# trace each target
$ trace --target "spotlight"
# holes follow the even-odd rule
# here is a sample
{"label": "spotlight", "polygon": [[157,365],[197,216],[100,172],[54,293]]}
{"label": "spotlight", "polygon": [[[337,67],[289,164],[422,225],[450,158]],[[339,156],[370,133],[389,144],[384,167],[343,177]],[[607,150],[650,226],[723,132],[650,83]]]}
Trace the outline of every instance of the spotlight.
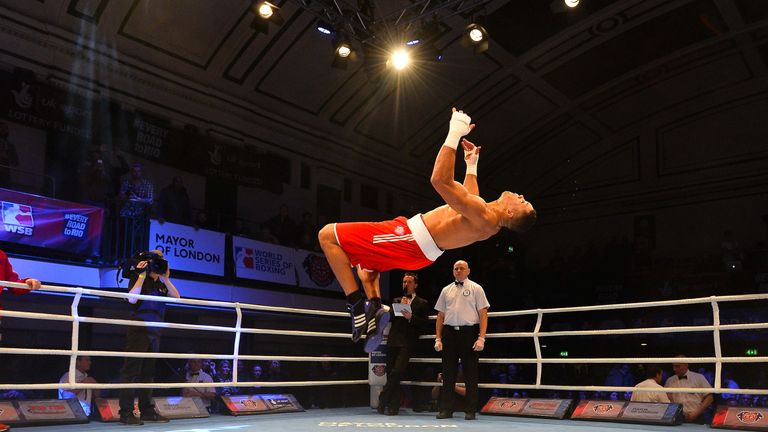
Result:
{"label": "spotlight", "polygon": [[274,12],[274,6],[268,2],[262,2],[262,3],[258,5],[258,15],[265,19],[268,19],[273,16]]}
{"label": "spotlight", "polygon": [[333,28],[333,27],[326,22],[322,21],[318,21],[316,27],[316,28],[319,32],[324,34],[326,35],[330,35],[334,33]]}
{"label": "spotlight", "polygon": [[407,42],[406,43],[407,46],[411,46],[419,44],[421,41],[419,39],[415,39]]}
{"label": "spotlight", "polygon": [[340,57],[344,58],[348,57],[351,53],[351,49],[348,45],[344,44],[342,44],[336,49],[336,54]]}
{"label": "spotlight", "polygon": [[411,59],[409,53],[404,49],[399,49],[392,53],[390,60],[391,65],[397,70],[402,70],[407,67],[410,63]]}
{"label": "spotlight", "polygon": [[483,32],[476,28],[474,28],[469,31],[469,35],[470,39],[474,42],[480,42],[482,41],[484,37]]}
{"label": "spotlight", "polygon": [[340,34],[335,37],[333,42],[334,52],[334,57],[331,67],[338,69],[346,70],[350,59],[353,53],[352,46],[348,38],[344,34]]}
{"label": "spotlight", "polygon": [[564,0],[564,3],[567,7],[572,8],[573,8],[579,5],[580,1],[581,0]]}
{"label": "spotlight", "polygon": [[472,23],[465,28],[464,36],[462,38],[462,45],[466,47],[473,47],[475,54],[483,53],[489,49],[489,36],[486,30],[481,25],[474,23]]}
{"label": "spotlight", "polygon": [[[260,19],[264,21],[268,20],[278,26],[284,25],[284,20],[279,12],[279,8],[270,2],[264,1],[254,3],[252,11],[257,15],[257,20]],[[251,27],[261,32],[267,33],[266,29],[267,25],[261,25],[254,22]]]}

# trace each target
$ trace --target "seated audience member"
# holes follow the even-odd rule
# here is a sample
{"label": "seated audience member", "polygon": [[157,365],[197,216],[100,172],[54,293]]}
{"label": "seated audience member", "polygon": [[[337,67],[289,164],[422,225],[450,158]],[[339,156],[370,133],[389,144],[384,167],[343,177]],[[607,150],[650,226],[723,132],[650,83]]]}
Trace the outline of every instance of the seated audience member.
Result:
{"label": "seated audience member", "polygon": [[613,367],[609,372],[606,378],[605,383],[606,386],[615,387],[631,387],[635,385],[635,380],[631,372],[629,364],[621,364]]}
{"label": "seated audience member", "polygon": [[272,360],[268,364],[269,368],[266,375],[266,380],[271,381],[285,381],[285,375],[282,370],[282,366],[280,360]]}
{"label": "seated audience member", "polygon": [[[713,395],[705,391],[701,393],[671,393],[668,395],[671,402],[683,405],[683,412],[686,422],[694,422],[699,423],[706,422],[705,413],[713,401]],[[684,363],[685,356],[676,356],[682,361],[673,364],[674,375],[667,379],[664,387],[671,388],[695,388],[710,389],[711,386],[704,376],[696,372],[690,371],[688,367],[688,363]]]}
{"label": "seated audience member", "polygon": [[671,403],[667,394],[662,390],[664,389],[661,385],[663,372],[659,366],[651,365],[646,368],[646,375],[647,379],[637,384],[634,388],[657,388],[660,390],[655,392],[647,391],[640,391],[632,392],[630,401],[638,402]]}
{"label": "seated audience member", "polygon": [[[250,381],[254,381],[256,382],[265,380],[263,368],[259,363],[254,363],[251,369],[251,374],[249,378]],[[250,394],[255,394],[263,392],[261,385],[254,385],[250,390]]]}
{"label": "seated audience member", "polygon": [[[740,388],[738,384],[732,378],[729,370],[723,368],[722,373],[722,388],[733,389],[738,389]],[[731,405],[738,405],[738,396],[735,394],[726,393],[722,393],[720,396],[724,404]],[[755,406],[754,404],[751,406]]]}
{"label": "seated audience member", "polygon": [[[99,390],[95,389],[58,389],[58,399],[70,399],[77,398],[86,415],[90,417],[93,400],[99,397]],[[75,365],[75,382],[92,384],[97,382],[94,378],[88,375],[92,362],[90,356],[78,356]],[[65,372],[60,379],[59,383],[67,383],[69,379],[69,372]]]}
{"label": "seated audience member", "polygon": [[[187,364],[187,372],[185,378],[185,382],[190,383],[212,383],[213,379],[210,375],[202,370],[203,363],[203,359],[190,359]],[[186,387],[188,388],[183,388],[181,394],[185,397],[200,397],[202,400],[206,408],[210,411],[212,403],[217,397],[215,388],[209,387]]]}
{"label": "seated audience member", "polygon": [[[233,378],[231,364],[229,360],[221,360],[218,367],[219,372],[215,379],[218,382],[231,382]],[[215,390],[219,396],[230,396],[239,394],[239,389],[234,386],[230,386],[226,387],[219,387]],[[242,380],[243,376],[238,379]]]}

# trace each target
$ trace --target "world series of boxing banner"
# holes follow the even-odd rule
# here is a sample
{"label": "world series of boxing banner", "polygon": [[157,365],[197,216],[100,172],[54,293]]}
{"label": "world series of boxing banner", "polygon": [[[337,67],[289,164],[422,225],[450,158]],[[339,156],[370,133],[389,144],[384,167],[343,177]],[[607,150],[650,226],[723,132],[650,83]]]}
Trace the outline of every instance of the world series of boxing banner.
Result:
{"label": "world series of boxing banner", "polygon": [[338,291],[340,288],[326,259],[322,253],[292,248],[258,241],[242,237],[233,236],[233,254],[235,261],[235,275],[239,278],[257,280],[323,290]]}

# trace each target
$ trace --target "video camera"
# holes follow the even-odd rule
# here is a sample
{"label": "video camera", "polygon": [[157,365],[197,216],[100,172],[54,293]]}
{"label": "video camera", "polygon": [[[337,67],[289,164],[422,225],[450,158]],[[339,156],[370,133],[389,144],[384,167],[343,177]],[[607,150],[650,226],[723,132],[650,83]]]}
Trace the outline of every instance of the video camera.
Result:
{"label": "video camera", "polygon": [[[118,272],[118,278],[126,278],[130,280],[135,278],[144,272],[154,272],[160,275],[162,275],[166,273],[168,269],[168,261],[159,253],[152,251],[145,251],[136,254],[130,258],[125,260],[119,265]],[[147,262],[147,266],[143,268],[138,268],[138,264],[142,262]]]}

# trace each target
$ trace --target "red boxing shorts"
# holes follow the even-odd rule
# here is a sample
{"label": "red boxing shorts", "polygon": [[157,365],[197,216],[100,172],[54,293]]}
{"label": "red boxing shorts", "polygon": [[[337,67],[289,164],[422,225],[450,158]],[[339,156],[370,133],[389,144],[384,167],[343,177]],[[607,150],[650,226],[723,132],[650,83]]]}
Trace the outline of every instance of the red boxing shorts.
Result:
{"label": "red boxing shorts", "polygon": [[409,219],[399,217],[393,220],[381,222],[369,222],[335,223],[334,230],[337,241],[350,260],[353,266],[358,266],[365,270],[382,272],[396,268],[406,270],[416,270],[432,264],[443,252],[435,243],[423,222],[420,214]]}

